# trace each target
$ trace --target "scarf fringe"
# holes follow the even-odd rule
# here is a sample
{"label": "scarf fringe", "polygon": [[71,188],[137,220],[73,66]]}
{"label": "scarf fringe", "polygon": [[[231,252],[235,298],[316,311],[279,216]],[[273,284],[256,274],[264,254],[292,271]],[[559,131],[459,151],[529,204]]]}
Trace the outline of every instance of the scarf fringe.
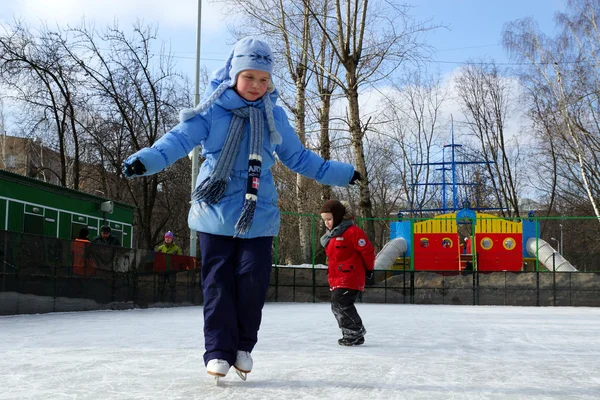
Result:
{"label": "scarf fringe", "polygon": [[254,214],[256,209],[256,200],[246,199],[244,203],[243,209],[241,215],[238,220],[235,226],[235,232],[234,237],[244,234],[247,234],[252,226]]}
{"label": "scarf fringe", "polygon": [[210,204],[215,204],[220,200],[224,193],[226,189],[227,185],[227,181],[222,179],[214,179],[210,177],[204,180],[194,191],[192,194],[192,200],[200,202],[200,201],[204,201]]}

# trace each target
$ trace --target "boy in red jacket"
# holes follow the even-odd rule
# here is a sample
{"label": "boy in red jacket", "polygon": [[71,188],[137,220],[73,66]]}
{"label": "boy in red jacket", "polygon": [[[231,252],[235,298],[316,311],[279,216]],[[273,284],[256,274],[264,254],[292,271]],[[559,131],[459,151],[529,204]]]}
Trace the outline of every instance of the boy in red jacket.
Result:
{"label": "boy in red jacket", "polygon": [[364,291],[365,278],[372,279],[375,257],[374,248],[363,230],[355,225],[346,207],[339,200],[328,200],[319,210],[327,230],[320,240],[328,259],[328,279],[332,296],[332,311],[344,336],[338,340],[338,345],[349,346],[363,345],[366,331],[358,314],[354,304],[360,292]]}

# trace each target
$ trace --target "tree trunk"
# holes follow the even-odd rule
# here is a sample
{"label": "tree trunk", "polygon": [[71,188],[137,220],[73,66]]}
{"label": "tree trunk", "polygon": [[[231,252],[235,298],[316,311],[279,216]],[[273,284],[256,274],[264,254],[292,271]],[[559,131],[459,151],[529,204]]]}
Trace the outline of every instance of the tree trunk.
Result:
{"label": "tree trunk", "polygon": [[[311,260],[311,223],[310,218],[306,216],[301,216],[308,213],[312,210],[308,210],[308,202],[307,189],[308,179],[297,173],[296,188],[297,212],[302,215],[298,216],[300,246],[302,262],[308,264]],[[306,105],[305,92],[305,82],[306,70],[305,66],[301,63],[297,65],[296,86],[296,109],[295,111],[296,131],[302,144],[306,147],[305,119],[306,121],[305,112]]]}
{"label": "tree trunk", "polygon": [[372,210],[371,196],[366,168],[363,145],[363,133],[360,125],[359,110],[358,93],[355,89],[354,74],[347,73],[347,78],[349,89],[347,91],[347,95],[349,111],[350,136],[354,152],[355,163],[355,167],[362,177],[361,181],[357,182],[359,190],[359,204],[360,216],[365,219],[363,226],[367,235],[371,240],[375,240],[375,231]]}
{"label": "tree trunk", "polygon": [[[331,104],[331,92],[322,91],[320,96],[321,98],[321,107],[319,111],[320,137],[320,156],[326,160],[331,159],[330,148],[331,145],[329,137],[329,124]],[[321,191],[321,198],[322,202],[329,200],[331,198],[332,190],[330,185],[323,185]]]}

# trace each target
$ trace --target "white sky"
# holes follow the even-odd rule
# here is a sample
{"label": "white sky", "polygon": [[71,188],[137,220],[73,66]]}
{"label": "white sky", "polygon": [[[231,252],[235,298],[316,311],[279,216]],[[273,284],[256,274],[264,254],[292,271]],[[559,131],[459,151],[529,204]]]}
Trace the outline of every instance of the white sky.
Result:
{"label": "white sky", "polygon": [[[11,14],[16,17],[32,22],[43,20],[61,25],[66,24],[72,24],[80,20],[84,16],[88,19],[103,22],[110,22],[116,18],[126,23],[140,19],[149,22],[159,22],[166,32],[173,30],[186,29],[196,32],[197,14],[197,0],[173,0],[169,2],[158,0],[89,0],[85,1],[75,0],[53,0],[50,8],[47,0],[12,0],[3,5],[3,19],[10,19]],[[222,30],[220,6],[211,1],[203,0],[202,5],[202,27],[204,32],[208,33]]]}
{"label": "white sky", "polygon": [[[170,45],[179,67],[193,82],[195,74],[196,40],[198,8],[198,0],[52,0],[50,8],[48,0],[0,0],[0,22],[12,23],[13,19],[21,19],[36,28],[43,20],[51,27],[57,26],[78,25],[85,16],[86,21],[95,23],[96,29],[101,29],[117,20],[122,30],[128,31],[134,22],[139,20],[147,24],[158,24],[159,29],[158,36],[160,41]],[[221,65],[229,52],[232,39],[227,32],[225,18],[220,5],[211,1],[202,0],[201,43],[202,64],[211,72]]]}
{"label": "white sky", "polygon": [[600,399],[600,308],[493,307],[357,304],[368,332],[364,346],[348,348],[337,345],[340,334],[328,303],[268,303],[265,307],[259,342],[253,353],[254,367],[246,382],[241,381],[232,370],[217,387],[206,373],[203,363],[203,324],[201,307],[62,313],[0,317],[0,400],[91,399],[281,399],[355,399],[444,399]]}
{"label": "white sky", "polygon": [[[196,0],[177,0],[173,3],[157,0],[147,0],[143,8],[139,2],[114,0],[93,0],[84,2],[77,0],[52,0],[52,7],[48,7],[48,2],[44,0],[22,0],[14,3],[15,8],[27,16],[37,16],[59,24],[70,23],[79,19],[83,16],[100,20],[111,20],[115,17],[122,18],[126,20],[138,18],[150,20],[163,20],[167,27],[183,26],[194,27],[196,23],[195,12],[181,12],[190,7],[195,7]],[[173,7],[178,3],[179,7]]]}
{"label": "white sky", "polygon": [[[442,118],[449,124],[451,113],[456,121],[463,120],[455,94],[455,79],[460,63],[470,59],[489,57],[501,62],[509,61],[500,43],[501,30],[504,23],[519,18],[534,16],[542,29],[550,30],[553,25],[552,18],[554,13],[565,8],[566,0],[531,0],[526,3],[515,0],[506,0],[505,4],[489,4],[475,0],[433,0],[421,2],[415,0],[406,2],[413,5],[410,12],[418,21],[428,20],[448,27],[435,30],[427,36],[427,43],[437,49],[433,62],[427,66],[430,71],[438,71],[444,75],[444,85],[449,88],[450,98],[442,109]],[[196,38],[198,0],[52,0],[50,8],[47,0],[0,0],[0,22],[10,22],[19,18],[34,27],[45,21],[51,26],[77,25],[84,16],[88,22],[94,22],[98,30],[118,19],[121,29],[127,30],[137,20],[159,24],[159,40],[170,45],[179,69],[193,82],[195,75]],[[237,22],[225,13],[222,3],[206,0],[202,0],[201,39],[201,64],[210,73],[222,65],[230,50],[233,40],[226,27]],[[369,93],[369,88],[365,87],[361,103],[362,115],[370,115],[380,107],[378,93]],[[513,111],[509,117],[509,131],[516,135],[520,134],[522,116]]]}
{"label": "white sky", "polygon": [[[505,0],[501,2],[483,2],[479,0],[430,0],[426,2],[416,0],[400,1],[392,0],[393,3],[410,5],[410,14],[418,21],[428,21],[446,28],[434,30],[427,35],[427,42],[438,51],[430,65],[448,73],[457,65],[469,59],[491,57],[501,62],[509,61],[500,43],[501,30],[506,22],[526,17],[534,17],[543,31],[551,32],[554,27],[554,13],[565,9],[568,0]],[[116,18],[125,26],[138,19],[148,22],[159,22],[161,27],[161,37],[188,48],[189,54],[195,54],[195,38],[198,0],[51,0],[0,0],[0,21],[10,21],[15,17],[35,25],[42,20],[63,25],[78,23],[83,16],[100,24],[110,23]],[[230,38],[226,30],[226,23],[236,23],[222,11],[223,3],[211,0],[202,0],[202,16],[203,52],[220,52],[224,59],[229,49],[218,48]]]}
{"label": "white sky", "polygon": [[[426,40],[436,51],[427,65],[428,71],[442,73],[444,87],[449,93],[448,99],[441,109],[439,120],[443,137],[439,146],[450,141],[450,114],[454,115],[456,143],[463,144],[469,140],[468,131],[461,123],[465,121],[457,96],[456,83],[460,64],[468,60],[494,59],[503,67],[510,67],[510,59],[501,45],[501,34],[504,23],[526,17],[533,17],[544,32],[552,33],[555,24],[553,20],[555,12],[565,10],[567,0],[505,0],[501,2],[486,2],[479,0],[430,0],[426,2],[416,0],[391,2],[411,4],[410,14],[418,21],[428,21],[446,26],[427,34]],[[118,19],[121,29],[126,30],[137,20],[159,24],[159,40],[169,45],[179,70],[194,83],[195,77],[196,41],[198,0],[52,0],[50,6],[48,0],[0,0],[0,23],[20,19],[35,27],[45,20],[50,26],[77,25],[84,16],[100,29]],[[207,0],[202,0],[201,37],[201,66],[211,73],[223,65],[234,41],[227,28],[237,22],[223,10],[223,3]],[[511,87],[515,89],[513,95],[515,104],[507,115],[506,137],[518,138],[523,150],[531,144],[532,138],[528,134],[529,123],[522,113],[526,108],[517,104],[518,84],[514,78],[507,78]],[[379,114],[381,95],[387,89],[380,87],[376,92],[365,86],[361,95],[361,113],[364,117]],[[6,127],[9,134],[18,130],[10,113],[19,109],[10,103],[6,103],[7,116]],[[346,102],[340,101],[334,108],[333,114],[345,116]],[[524,193],[530,197],[534,194]]]}

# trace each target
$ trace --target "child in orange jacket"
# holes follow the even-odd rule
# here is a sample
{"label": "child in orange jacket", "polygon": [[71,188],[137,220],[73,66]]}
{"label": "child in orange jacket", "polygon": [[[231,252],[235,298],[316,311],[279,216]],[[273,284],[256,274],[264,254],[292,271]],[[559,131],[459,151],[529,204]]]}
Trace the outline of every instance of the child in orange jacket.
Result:
{"label": "child in orange jacket", "polygon": [[338,345],[349,346],[363,345],[366,331],[354,304],[360,292],[364,291],[365,278],[372,278],[375,259],[375,253],[374,248],[363,230],[355,225],[347,207],[338,200],[328,200],[319,211],[328,231],[320,239],[328,259],[328,279],[332,296],[331,301],[332,311],[344,336],[338,340]]}

